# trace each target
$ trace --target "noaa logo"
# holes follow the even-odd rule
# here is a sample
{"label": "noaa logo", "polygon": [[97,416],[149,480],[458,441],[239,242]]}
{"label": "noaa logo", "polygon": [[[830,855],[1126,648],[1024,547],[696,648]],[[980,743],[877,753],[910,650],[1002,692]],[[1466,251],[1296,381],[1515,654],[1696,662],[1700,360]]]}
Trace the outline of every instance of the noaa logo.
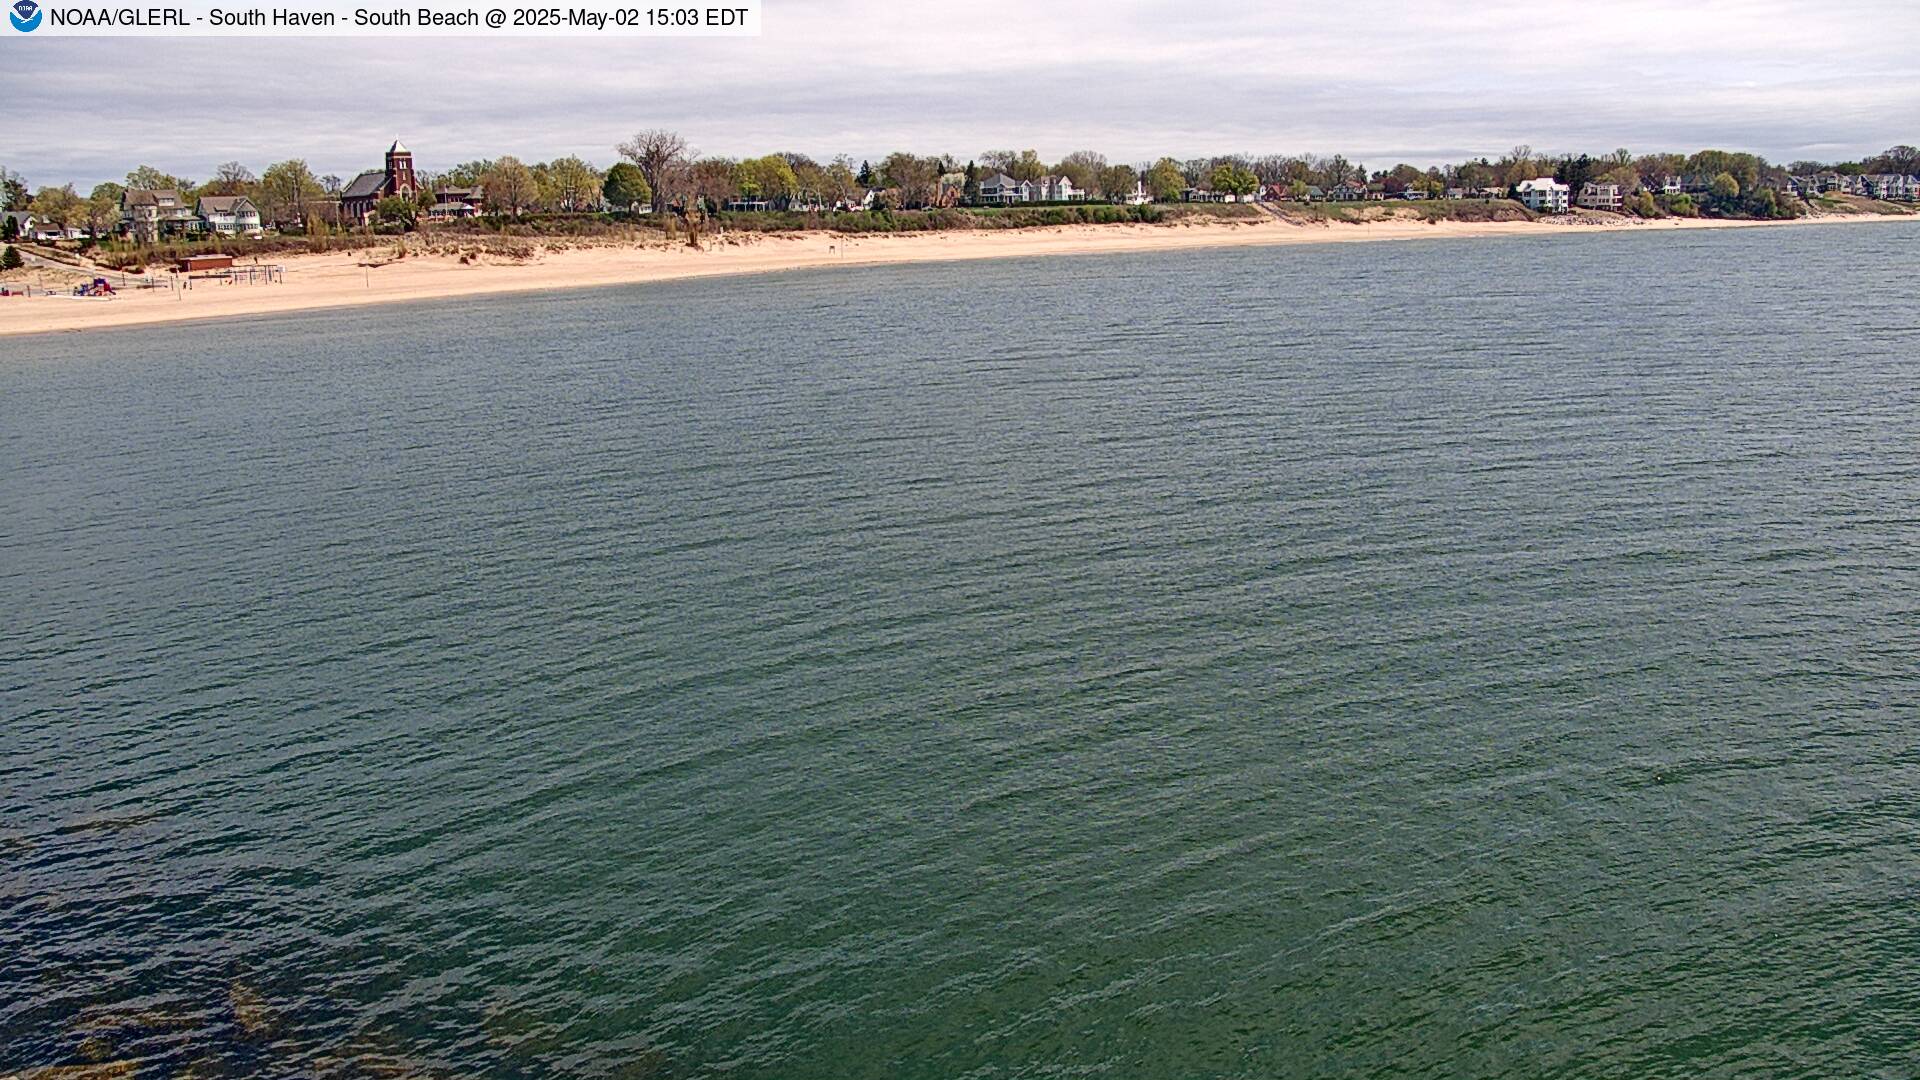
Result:
{"label": "noaa logo", "polygon": [[43,18],[43,14],[35,0],[15,0],[8,15],[15,29],[22,32],[30,32],[38,28]]}

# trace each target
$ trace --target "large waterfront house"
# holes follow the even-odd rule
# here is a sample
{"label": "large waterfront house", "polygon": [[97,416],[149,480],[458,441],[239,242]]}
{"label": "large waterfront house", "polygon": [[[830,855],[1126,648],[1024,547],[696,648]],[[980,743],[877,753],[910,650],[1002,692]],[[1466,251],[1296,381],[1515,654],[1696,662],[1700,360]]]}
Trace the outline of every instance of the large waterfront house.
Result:
{"label": "large waterfront house", "polygon": [[1624,194],[1621,185],[1613,183],[1590,182],[1583,183],[1581,191],[1577,199],[1577,205],[1584,209],[1601,210],[1619,212],[1624,208]]}
{"label": "large waterfront house", "polygon": [[123,193],[121,203],[122,226],[134,240],[146,243],[155,242],[162,237],[198,231],[201,222],[193,207],[183,199],[179,191],[172,189],[130,189]]}
{"label": "large waterfront house", "polygon": [[258,209],[246,195],[229,195],[225,196],[202,196],[196,202],[196,212],[200,230],[226,236],[264,236],[262,217]]}
{"label": "large waterfront house", "polygon": [[1521,202],[1531,210],[1547,213],[1563,213],[1569,209],[1570,185],[1561,183],[1549,177],[1541,177],[1521,182],[1516,188]]}
{"label": "large waterfront house", "polygon": [[1859,178],[1863,194],[1871,198],[1896,201],[1915,201],[1920,198],[1920,178],[1897,174],[1867,174]]}
{"label": "large waterfront house", "polygon": [[1920,177],[1897,174],[1869,174],[1865,175],[1843,174],[1832,171],[1822,171],[1816,173],[1790,176],[1788,182],[1790,189],[1806,198],[1828,193],[1838,193],[1890,201],[1920,201]]}
{"label": "large waterfront house", "polygon": [[1017,180],[1003,173],[996,172],[979,179],[977,202],[984,204],[1007,204],[1033,202],[1056,202],[1081,201],[1086,198],[1085,190],[1078,188],[1066,176],[1046,176],[1034,181]]}
{"label": "large waterfront house", "polygon": [[1034,190],[1034,201],[1053,202],[1081,201],[1086,198],[1085,190],[1077,188],[1067,176],[1046,176],[1036,183]]}
{"label": "large waterfront house", "polygon": [[1327,190],[1329,198],[1334,201],[1361,201],[1366,199],[1368,195],[1368,188],[1365,184],[1352,181],[1344,181]]}
{"label": "large waterfront house", "polygon": [[412,200],[421,189],[414,173],[412,153],[396,139],[386,153],[384,169],[361,172],[341,191],[340,202],[342,219],[356,225],[365,225],[371,220],[377,205],[383,198],[394,197]]}
{"label": "large waterfront house", "polygon": [[982,177],[979,182],[977,201],[984,204],[1004,204],[1031,201],[1031,185],[1027,182],[1017,180],[1003,173],[997,172],[987,176]]}

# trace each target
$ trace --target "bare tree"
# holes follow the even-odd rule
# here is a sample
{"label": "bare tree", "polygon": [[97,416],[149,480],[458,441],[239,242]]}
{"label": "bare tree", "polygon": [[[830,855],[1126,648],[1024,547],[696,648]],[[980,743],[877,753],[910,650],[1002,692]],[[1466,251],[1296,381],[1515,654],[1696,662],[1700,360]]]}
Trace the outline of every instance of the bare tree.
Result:
{"label": "bare tree", "polygon": [[693,155],[685,139],[678,134],[664,129],[647,129],[636,134],[633,139],[617,146],[617,152],[635,164],[641,171],[652,191],[652,208],[655,213],[663,213],[668,205],[670,191],[676,187],[674,173]]}
{"label": "bare tree", "polygon": [[244,194],[258,182],[254,174],[241,163],[237,161],[229,161],[219,165],[209,186],[216,195],[237,195]]}

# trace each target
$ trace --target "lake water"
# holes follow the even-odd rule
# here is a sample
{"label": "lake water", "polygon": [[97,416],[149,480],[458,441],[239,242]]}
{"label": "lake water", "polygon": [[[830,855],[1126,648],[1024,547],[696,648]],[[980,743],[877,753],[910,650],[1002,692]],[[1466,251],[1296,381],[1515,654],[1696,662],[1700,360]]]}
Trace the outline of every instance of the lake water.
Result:
{"label": "lake water", "polygon": [[1920,1054],[1920,224],[1256,249],[827,271],[0,341],[0,1069],[137,1057],[146,1076],[952,1078],[1065,1077],[1913,1077]]}

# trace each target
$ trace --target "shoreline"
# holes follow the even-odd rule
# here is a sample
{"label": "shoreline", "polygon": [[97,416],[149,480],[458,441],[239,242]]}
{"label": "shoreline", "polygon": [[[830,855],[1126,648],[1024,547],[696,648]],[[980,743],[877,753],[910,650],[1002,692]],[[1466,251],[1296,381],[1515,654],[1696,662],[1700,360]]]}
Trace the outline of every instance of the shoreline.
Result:
{"label": "shoreline", "polygon": [[871,266],[1031,257],[1196,250],[1208,248],[1471,238],[1588,235],[1613,232],[1673,232],[1705,229],[1798,227],[1869,222],[1920,222],[1920,216],[1848,215],[1776,221],[1673,219],[1626,223],[1399,221],[1302,225],[1277,221],[1156,225],[1077,225],[1015,230],[856,235],[827,233],[739,234],[711,238],[705,251],[672,245],[580,247],[546,251],[530,261],[463,263],[453,256],[415,254],[380,266],[365,266],[369,251],[288,257],[284,283],[268,285],[203,284],[189,292],[158,290],[123,293],[108,301],[52,297],[0,298],[0,337],[127,327],[504,294],[627,285],[705,277],[769,273],[835,266]]}

